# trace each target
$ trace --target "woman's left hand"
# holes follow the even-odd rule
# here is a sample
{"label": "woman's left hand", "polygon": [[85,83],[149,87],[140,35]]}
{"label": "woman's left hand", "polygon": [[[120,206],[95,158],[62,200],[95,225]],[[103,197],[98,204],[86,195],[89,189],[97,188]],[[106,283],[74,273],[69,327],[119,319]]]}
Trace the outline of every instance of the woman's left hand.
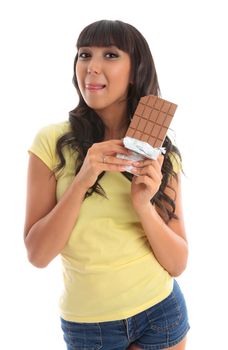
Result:
{"label": "woman's left hand", "polygon": [[164,158],[163,155],[160,155],[157,160],[152,160],[148,159],[141,161],[136,162],[132,164],[134,167],[131,174],[137,175],[133,177],[131,189],[131,193],[133,205],[137,212],[144,208],[143,207],[148,205],[153,197],[157,192],[161,184],[162,178],[161,168],[163,163]]}

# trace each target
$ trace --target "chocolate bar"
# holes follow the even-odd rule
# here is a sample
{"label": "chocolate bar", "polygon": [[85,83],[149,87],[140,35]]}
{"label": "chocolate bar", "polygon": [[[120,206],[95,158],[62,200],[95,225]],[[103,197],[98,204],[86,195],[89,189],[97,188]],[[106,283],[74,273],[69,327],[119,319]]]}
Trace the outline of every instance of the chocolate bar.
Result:
{"label": "chocolate bar", "polygon": [[162,146],[164,140],[168,129],[173,117],[177,107],[177,105],[161,98],[153,95],[148,95],[141,98],[138,104],[128,129],[125,136],[140,140],[149,144],[154,148],[158,148]]}

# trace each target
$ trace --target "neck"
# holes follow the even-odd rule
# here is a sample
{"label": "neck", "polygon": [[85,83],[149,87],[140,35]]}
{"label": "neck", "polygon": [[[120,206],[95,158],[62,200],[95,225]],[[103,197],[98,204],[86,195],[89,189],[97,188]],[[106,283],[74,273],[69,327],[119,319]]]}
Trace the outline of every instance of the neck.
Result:
{"label": "neck", "polygon": [[121,126],[112,128],[108,127],[105,126],[105,140],[114,139],[121,139],[125,136],[128,126],[128,122],[126,122]]}
{"label": "neck", "polygon": [[127,115],[127,109],[125,108],[124,110],[120,111],[112,110],[107,112],[101,111],[97,112],[104,124],[105,128],[105,140],[114,139],[120,139],[124,137],[128,127],[129,123]]}

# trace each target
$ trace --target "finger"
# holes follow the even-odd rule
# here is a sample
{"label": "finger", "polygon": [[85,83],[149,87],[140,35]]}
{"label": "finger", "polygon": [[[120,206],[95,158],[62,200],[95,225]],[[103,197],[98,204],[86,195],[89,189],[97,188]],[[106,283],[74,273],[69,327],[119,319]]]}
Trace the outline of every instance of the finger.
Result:
{"label": "finger", "polygon": [[139,167],[145,167],[149,165],[152,165],[157,166],[158,163],[160,169],[162,165],[164,160],[164,156],[162,155],[161,155],[155,160],[151,159],[147,159],[134,162],[134,166]]}
{"label": "finger", "polygon": [[90,148],[94,149],[107,148],[118,146],[117,147],[119,146],[125,149],[124,145],[122,140],[110,140],[106,141],[103,141],[95,143],[89,148],[92,149]]}
{"label": "finger", "polygon": [[156,171],[160,173],[161,171],[163,161],[162,157],[161,159],[159,158],[151,164],[156,170]]}
{"label": "finger", "polygon": [[111,155],[119,153],[124,154],[128,154],[129,152],[129,150],[123,146],[119,145],[105,145],[102,147],[102,151],[107,154]]}
{"label": "finger", "polygon": [[145,176],[140,176],[136,177],[134,181],[136,185],[142,184],[147,185],[145,186],[150,187],[151,185],[151,179],[147,176],[143,175]]}
{"label": "finger", "polygon": [[157,159],[161,167],[162,167],[164,161],[164,157],[162,153],[160,156],[159,154],[159,157]]}
{"label": "finger", "polygon": [[133,161],[128,159],[121,158],[114,156],[108,156],[108,155],[103,157],[103,163],[110,164],[114,164],[123,166],[127,166],[132,165]]}
{"label": "finger", "polygon": [[162,178],[162,174],[160,169],[156,169],[154,165],[151,164],[142,168],[137,168],[133,167],[131,172],[138,176],[147,176],[155,180],[156,180],[160,181]]}
{"label": "finger", "polygon": [[116,154],[122,154],[126,156],[128,156],[131,154],[129,150],[125,148],[118,145],[109,145],[107,149],[107,145],[103,145],[95,144],[90,148],[88,149],[88,153],[87,153],[90,159],[96,162],[105,163],[105,161],[106,157],[112,155],[112,156],[116,156]]}
{"label": "finger", "polygon": [[127,149],[128,148],[122,147],[118,146],[120,147],[118,147],[111,152],[111,150],[109,151],[108,149],[108,153],[113,155],[116,154],[114,155],[119,154],[123,154],[128,156],[132,154],[132,151]]}
{"label": "finger", "polygon": [[104,143],[109,144],[124,145],[123,142],[123,140],[119,139],[121,140],[117,139],[114,139],[110,140],[101,142]]}
{"label": "finger", "polygon": [[126,148],[120,145],[108,144],[110,145],[105,144],[100,147],[99,150],[101,152],[105,155],[111,155],[120,153],[121,154],[130,155],[132,152]]}
{"label": "finger", "polygon": [[119,172],[123,172],[126,171],[126,164],[122,165],[124,164],[111,164],[104,163],[100,164],[101,171]]}
{"label": "finger", "polygon": [[[127,152],[131,152],[131,151],[127,149],[124,145],[123,140],[107,140],[109,141],[105,141],[98,143],[98,145],[102,145],[102,147],[107,147],[110,151],[110,149],[114,150],[115,148],[115,146],[117,146],[116,150],[123,150]],[[118,148],[119,147],[121,148]]]}

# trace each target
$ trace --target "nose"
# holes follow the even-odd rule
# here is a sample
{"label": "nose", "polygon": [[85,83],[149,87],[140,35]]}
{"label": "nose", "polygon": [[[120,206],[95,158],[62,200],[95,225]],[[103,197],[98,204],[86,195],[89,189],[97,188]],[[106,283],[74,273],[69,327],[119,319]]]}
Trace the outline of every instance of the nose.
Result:
{"label": "nose", "polygon": [[87,69],[87,73],[90,74],[99,74],[101,71],[101,66],[98,60],[96,59],[91,59],[88,65]]}

